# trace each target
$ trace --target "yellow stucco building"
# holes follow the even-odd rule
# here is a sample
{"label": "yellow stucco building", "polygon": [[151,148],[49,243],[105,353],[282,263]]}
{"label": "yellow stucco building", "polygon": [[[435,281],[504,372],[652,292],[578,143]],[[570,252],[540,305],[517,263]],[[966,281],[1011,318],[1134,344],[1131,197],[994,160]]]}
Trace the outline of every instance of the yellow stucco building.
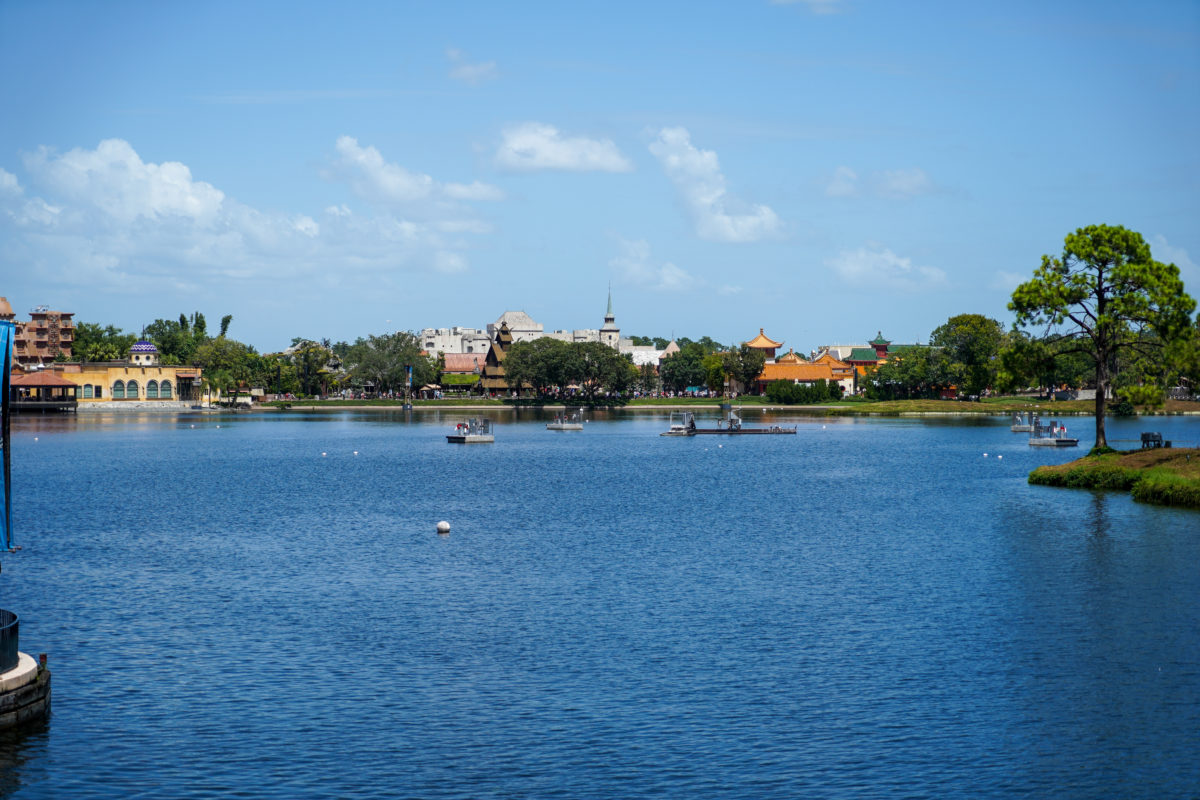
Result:
{"label": "yellow stucco building", "polygon": [[201,371],[198,367],[182,366],[167,366],[160,364],[159,352],[152,343],[142,340],[132,345],[128,359],[123,361],[76,363],[55,363],[46,367],[79,386],[77,397],[80,404],[126,400],[155,401],[190,401],[199,399]]}

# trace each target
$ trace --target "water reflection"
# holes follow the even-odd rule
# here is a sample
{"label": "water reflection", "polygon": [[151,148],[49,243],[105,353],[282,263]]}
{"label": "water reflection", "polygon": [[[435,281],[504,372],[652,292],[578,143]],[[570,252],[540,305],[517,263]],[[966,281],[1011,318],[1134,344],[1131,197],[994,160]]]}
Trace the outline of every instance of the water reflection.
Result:
{"label": "water reflection", "polygon": [[[241,796],[385,796],[398,785],[410,796],[831,796],[860,794],[946,796],[1187,796],[1195,787],[1194,732],[1200,729],[1199,539],[1193,514],[1133,504],[1128,495],[1030,487],[1028,470],[1079,454],[1031,447],[1002,420],[821,418],[769,411],[763,416],[800,425],[795,437],[663,439],[666,411],[591,411],[583,434],[555,435],[542,425],[551,410],[295,412],[139,420],[102,425],[57,419],[60,429],[16,426],[17,524],[26,548],[5,562],[5,604],[22,612],[22,639],[67,665],[54,676],[61,702],[47,732],[7,749],[15,796],[80,797],[81,776],[102,776],[92,795],[131,794],[150,784],[164,797],[198,797],[213,786]],[[445,427],[470,415],[498,420],[496,445],[470,449],[446,445]],[[442,518],[453,525],[449,538],[433,533]]]}
{"label": "water reflection", "polygon": [[30,767],[38,764],[46,755],[49,734],[50,718],[43,718],[21,727],[0,730],[0,796],[6,797],[15,792],[28,782],[25,777],[30,771]]}

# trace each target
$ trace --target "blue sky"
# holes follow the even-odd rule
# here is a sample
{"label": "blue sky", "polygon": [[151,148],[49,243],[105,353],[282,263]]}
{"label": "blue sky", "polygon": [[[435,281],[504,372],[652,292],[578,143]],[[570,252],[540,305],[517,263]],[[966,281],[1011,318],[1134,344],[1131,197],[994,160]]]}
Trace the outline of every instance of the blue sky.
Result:
{"label": "blue sky", "polygon": [[1157,259],[1177,263],[1191,294],[1200,294],[1200,5],[1194,2],[904,3],[849,0],[623,3],[7,2],[0,11],[0,287],[20,315],[41,304],[134,331],[155,319],[200,310],[212,321],[234,314],[230,335],[272,352],[299,336],[350,340],[369,333],[457,325],[482,327],[506,310],[525,310],[548,329],[599,327],[609,286],[623,333],[742,341],[764,330],[798,349],[868,340],[879,330],[894,341],[922,341],[953,313],[982,312],[1008,323],[1007,296],[1075,227],[1119,223],[1144,234]]}

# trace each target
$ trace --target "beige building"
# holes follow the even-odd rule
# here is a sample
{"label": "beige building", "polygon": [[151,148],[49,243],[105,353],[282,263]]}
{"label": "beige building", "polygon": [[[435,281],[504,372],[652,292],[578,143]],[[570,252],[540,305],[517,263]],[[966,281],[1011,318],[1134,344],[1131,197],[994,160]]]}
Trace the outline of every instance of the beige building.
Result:
{"label": "beige building", "polygon": [[52,362],[60,353],[69,358],[72,354],[74,335],[73,312],[53,311],[44,306],[37,307],[31,313],[31,319],[27,321],[18,321],[11,305],[6,297],[0,297],[0,320],[14,321],[13,363],[23,366],[34,366]]}

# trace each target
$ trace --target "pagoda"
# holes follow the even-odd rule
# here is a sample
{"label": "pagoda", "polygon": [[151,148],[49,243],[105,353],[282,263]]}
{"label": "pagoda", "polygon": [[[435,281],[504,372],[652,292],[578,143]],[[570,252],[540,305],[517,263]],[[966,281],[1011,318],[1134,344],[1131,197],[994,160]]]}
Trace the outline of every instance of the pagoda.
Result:
{"label": "pagoda", "polygon": [[778,357],[775,363],[784,364],[801,364],[808,363],[808,360],[801,355],[794,352],[794,349],[789,349],[788,353]]}
{"label": "pagoda", "polygon": [[506,380],[503,362],[513,342],[513,337],[506,322],[502,322],[496,333],[487,353],[484,365],[480,373],[480,388],[486,392],[507,391],[509,387]]}
{"label": "pagoda", "polygon": [[763,328],[760,328],[760,334],[748,342],[744,342],[745,345],[763,351],[768,362],[775,360],[775,351],[783,345],[782,341],[777,342],[765,336]]}
{"label": "pagoda", "polygon": [[880,330],[875,339],[868,343],[875,349],[876,357],[880,360],[886,360],[891,342],[883,338]]}

